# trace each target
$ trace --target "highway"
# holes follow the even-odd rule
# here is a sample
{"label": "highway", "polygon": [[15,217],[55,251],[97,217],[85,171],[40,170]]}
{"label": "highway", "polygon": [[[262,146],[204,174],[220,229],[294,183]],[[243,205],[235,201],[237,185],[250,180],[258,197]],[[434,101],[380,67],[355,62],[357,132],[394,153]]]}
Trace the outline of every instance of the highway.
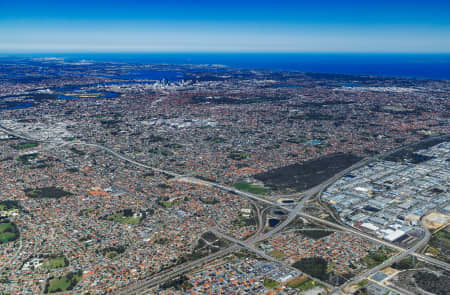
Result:
{"label": "highway", "polygon": [[[431,235],[427,229],[426,233],[423,239],[412,247],[406,250],[402,248],[402,252],[399,254],[390,258],[381,264],[373,268],[358,276],[353,278],[342,285],[333,289],[329,294],[333,294],[338,292],[342,290],[351,285],[356,284],[362,280],[369,277],[379,271],[405,258],[410,255],[413,255],[423,260],[427,260],[421,255],[415,252],[423,247],[428,241]],[[445,263],[440,263],[444,268],[449,266]]]}
{"label": "highway", "polygon": [[[94,147],[105,151],[122,160],[144,168],[175,177],[188,177],[200,183],[218,188],[264,204],[281,208],[289,212],[287,218],[275,228],[265,233],[261,233],[262,229],[262,218],[260,212],[257,212],[259,227],[255,235],[254,235],[246,241],[242,241],[227,237],[227,239],[235,243],[235,245],[198,260],[178,266],[170,270],[158,274],[150,278],[135,284],[121,291],[117,294],[139,294],[151,287],[217,258],[231,253],[239,248],[238,245],[256,253],[269,260],[275,259],[258,250],[251,245],[264,240],[281,231],[298,216],[299,216],[357,235],[361,237],[394,249],[400,252],[400,253],[381,264],[356,277],[337,288],[333,289],[332,294],[339,292],[344,288],[358,282],[384,268],[400,260],[409,255],[413,255],[422,260],[445,268],[450,270],[450,265],[446,263],[415,252],[428,242],[430,235],[429,231],[425,229],[425,234],[424,238],[410,249],[406,249],[380,239],[371,236],[349,227],[327,221],[311,215],[302,212],[305,204],[314,196],[320,197],[321,193],[330,185],[346,174],[371,162],[387,156],[407,147],[405,146],[375,157],[366,158],[346,169],[336,174],[326,181],[302,193],[295,194],[295,196],[304,196],[293,209],[284,206],[278,203],[250,193],[244,192],[228,186],[199,179],[191,176],[187,176],[143,164],[118,153],[111,149],[101,145],[79,142],[54,142],[47,140],[42,140],[36,139],[0,126],[0,129],[9,134],[23,139],[56,144],[55,148],[71,145],[81,145]],[[443,136],[430,138],[423,141],[425,142],[439,138],[449,137],[445,135]],[[216,232],[214,233],[223,237],[226,235]]]}
{"label": "highway", "polygon": [[[254,247],[246,241],[242,241],[212,229],[211,232],[212,232],[216,235],[222,238],[230,241],[241,247],[242,247],[256,254],[269,261],[275,262],[282,265],[287,268],[291,269],[295,269],[296,271],[300,271],[299,270],[281,261],[277,260],[277,259]],[[315,280],[326,286],[330,288],[334,287],[333,286],[316,278],[313,279]],[[309,274],[303,274],[305,275],[311,278],[312,278]]]}
{"label": "highway", "polygon": [[[411,254],[417,256],[418,258],[440,266],[450,268],[448,264],[414,252],[427,243],[431,235],[427,230],[425,237],[413,247],[407,250],[383,240],[371,236],[351,228],[324,220],[301,212],[305,204],[315,195],[319,197],[326,188],[344,175],[369,163],[376,160],[381,156],[378,157],[366,158],[346,169],[338,173],[325,182],[310,189],[302,193],[303,197],[297,204],[293,210],[280,204],[252,194],[235,189],[235,188],[191,177],[200,183],[216,187],[226,191],[231,192],[246,198],[261,202],[261,203],[275,207],[278,207],[289,212],[287,218],[275,228],[266,233],[260,234],[256,234],[246,241],[240,241],[215,231],[216,234],[233,242],[269,260],[275,260],[263,252],[253,247],[252,244],[262,241],[281,231],[298,216],[299,216],[348,232],[395,249],[401,253],[393,257],[363,274],[352,279],[338,288],[333,289],[333,293],[338,292],[347,286],[358,282],[384,268],[398,261]],[[153,284],[162,283],[152,279]],[[175,272],[174,274],[178,275],[182,272]],[[258,214],[259,221],[261,219],[260,213]],[[397,150],[389,152],[390,154],[398,150]],[[151,282],[145,285],[152,285]]]}
{"label": "highway", "polygon": [[147,279],[143,280],[124,289],[116,294],[123,295],[142,294],[147,290],[156,285],[161,284],[168,281],[173,278],[186,272],[196,268],[215,259],[220,257],[225,256],[239,249],[239,246],[235,245],[219,251],[210,255],[196,260],[188,263],[185,263],[169,270],[161,272]]}

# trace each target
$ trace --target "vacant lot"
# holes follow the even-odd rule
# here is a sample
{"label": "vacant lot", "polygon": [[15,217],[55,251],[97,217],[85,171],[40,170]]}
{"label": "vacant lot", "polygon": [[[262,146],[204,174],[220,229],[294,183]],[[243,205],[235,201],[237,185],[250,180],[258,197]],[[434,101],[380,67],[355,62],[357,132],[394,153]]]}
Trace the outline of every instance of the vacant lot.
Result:
{"label": "vacant lot", "polygon": [[351,154],[338,153],[312,160],[299,164],[295,164],[271,170],[267,172],[255,175],[254,178],[258,179],[268,186],[275,190],[288,190],[303,191],[313,187],[327,180],[337,173],[349,167],[359,161],[362,158]]}

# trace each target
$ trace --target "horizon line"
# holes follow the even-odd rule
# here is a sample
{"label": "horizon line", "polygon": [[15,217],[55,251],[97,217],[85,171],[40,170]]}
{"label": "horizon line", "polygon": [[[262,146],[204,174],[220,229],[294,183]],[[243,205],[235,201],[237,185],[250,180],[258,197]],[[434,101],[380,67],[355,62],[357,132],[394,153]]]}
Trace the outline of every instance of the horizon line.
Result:
{"label": "horizon line", "polygon": [[203,50],[195,51],[95,51],[85,50],[79,51],[0,51],[0,55],[32,55],[55,54],[53,55],[72,54],[256,54],[316,54],[321,55],[332,54],[341,55],[354,54],[386,55],[450,55],[450,51],[446,52],[423,51],[413,52],[407,51],[403,52],[399,51],[374,52],[368,51],[201,51]]}

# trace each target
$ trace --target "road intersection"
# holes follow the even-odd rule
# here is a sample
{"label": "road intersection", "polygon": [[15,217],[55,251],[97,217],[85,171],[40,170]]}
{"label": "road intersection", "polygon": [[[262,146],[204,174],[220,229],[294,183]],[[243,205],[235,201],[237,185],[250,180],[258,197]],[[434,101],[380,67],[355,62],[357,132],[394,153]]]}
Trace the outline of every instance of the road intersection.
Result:
{"label": "road intersection", "polygon": [[419,259],[450,270],[450,265],[442,261],[417,253],[429,241],[431,234],[425,227],[425,234],[422,240],[408,250],[350,227],[335,223],[304,213],[303,210],[307,202],[320,197],[321,193],[329,186],[346,174],[367,164],[387,156],[407,147],[405,146],[375,157],[365,158],[348,168],[336,174],[326,181],[304,192],[289,196],[302,196],[293,209],[280,203],[228,186],[200,179],[193,176],[188,176],[143,164],[102,145],[73,141],[75,142],[45,140],[37,139],[4,127],[0,125],[0,130],[10,135],[20,138],[44,143],[53,144],[53,148],[63,148],[67,146],[78,145],[93,147],[109,153],[117,158],[143,168],[179,178],[190,178],[200,184],[212,186],[262,204],[279,208],[288,212],[286,219],[274,228],[264,233],[263,219],[260,211],[257,209],[258,221],[258,230],[254,235],[245,241],[237,240],[213,229],[213,233],[234,243],[234,245],[197,260],[177,266],[169,270],[164,271],[152,277],[124,289],[117,294],[141,294],[150,288],[188,271],[198,267],[217,258],[230,254],[242,247],[269,260],[274,260],[274,258],[255,248],[255,244],[267,239],[283,230],[297,217],[302,217],[361,237],[394,249],[400,253],[381,264],[356,277],[340,286],[333,289],[330,294],[340,293],[343,289],[368,277],[380,270],[410,255],[414,255]]}

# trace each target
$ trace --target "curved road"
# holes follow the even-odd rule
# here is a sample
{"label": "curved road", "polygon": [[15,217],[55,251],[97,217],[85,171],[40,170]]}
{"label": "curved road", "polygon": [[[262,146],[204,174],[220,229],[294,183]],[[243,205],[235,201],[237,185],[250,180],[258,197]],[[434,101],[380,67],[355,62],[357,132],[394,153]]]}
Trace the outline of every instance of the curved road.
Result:
{"label": "curved road", "polygon": [[[269,205],[279,207],[289,212],[288,217],[280,224],[277,227],[266,233],[260,235],[260,230],[253,236],[245,242],[236,240],[235,244],[256,252],[264,257],[267,256],[250,245],[266,239],[282,230],[293,220],[298,216],[301,216],[357,235],[400,251],[401,253],[393,257],[363,274],[356,277],[344,284],[332,290],[331,294],[339,292],[344,288],[350,285],[358,282],[384,268],[402,259],[408,255],[413,255],[422,260],[450,269],[450,265],[444,262],[423,255],[415,252],[427,243],[430,237],[429,231],[425,230],[425,235],[423,239],[410,249],[405,249],[343,225],[336,224],[301,212],[306,202],[310,200],[314,195],[320,196],[325,189],[344,175],[371,162],[387,156],[412,145],[408,145],[396,149],[387,153],[370,158],[366,158],[346,169],[336,174],[325,182],[310,189],[295,196],[303,195],[301,201],[292,209],[287,208],[277,203],[255,195],[250,193],[244,192],[228,186],[195,178],[191,176],[186,176],[196,181],[208,185]],[[172,277],[187,271],[216,258],[230,253],[239,248],[235,245],[198,260],[184,264],[171,270],[167,271],[128,287],[117,294],[138,294],[155,285]],[[187,177],[180,174],[146,165],[120,154],[109,148],[96,144],[77,142],[57,142],[55,148],[62,147],[66,145],[82,145],[95,147],[105,151],[120,159],[138,166],[175,177]],[[15,132],[0,125],[0,129],[9,134],[20,138],[47,143],[56,143],[51,141],[35,139],[23,134]],[[421,142],[425,142],[439,138],[446,138],[450,135],[442,135],[444,136],[429,138]],[[258,212],[258,220],[262,222],[261,216]]]}

